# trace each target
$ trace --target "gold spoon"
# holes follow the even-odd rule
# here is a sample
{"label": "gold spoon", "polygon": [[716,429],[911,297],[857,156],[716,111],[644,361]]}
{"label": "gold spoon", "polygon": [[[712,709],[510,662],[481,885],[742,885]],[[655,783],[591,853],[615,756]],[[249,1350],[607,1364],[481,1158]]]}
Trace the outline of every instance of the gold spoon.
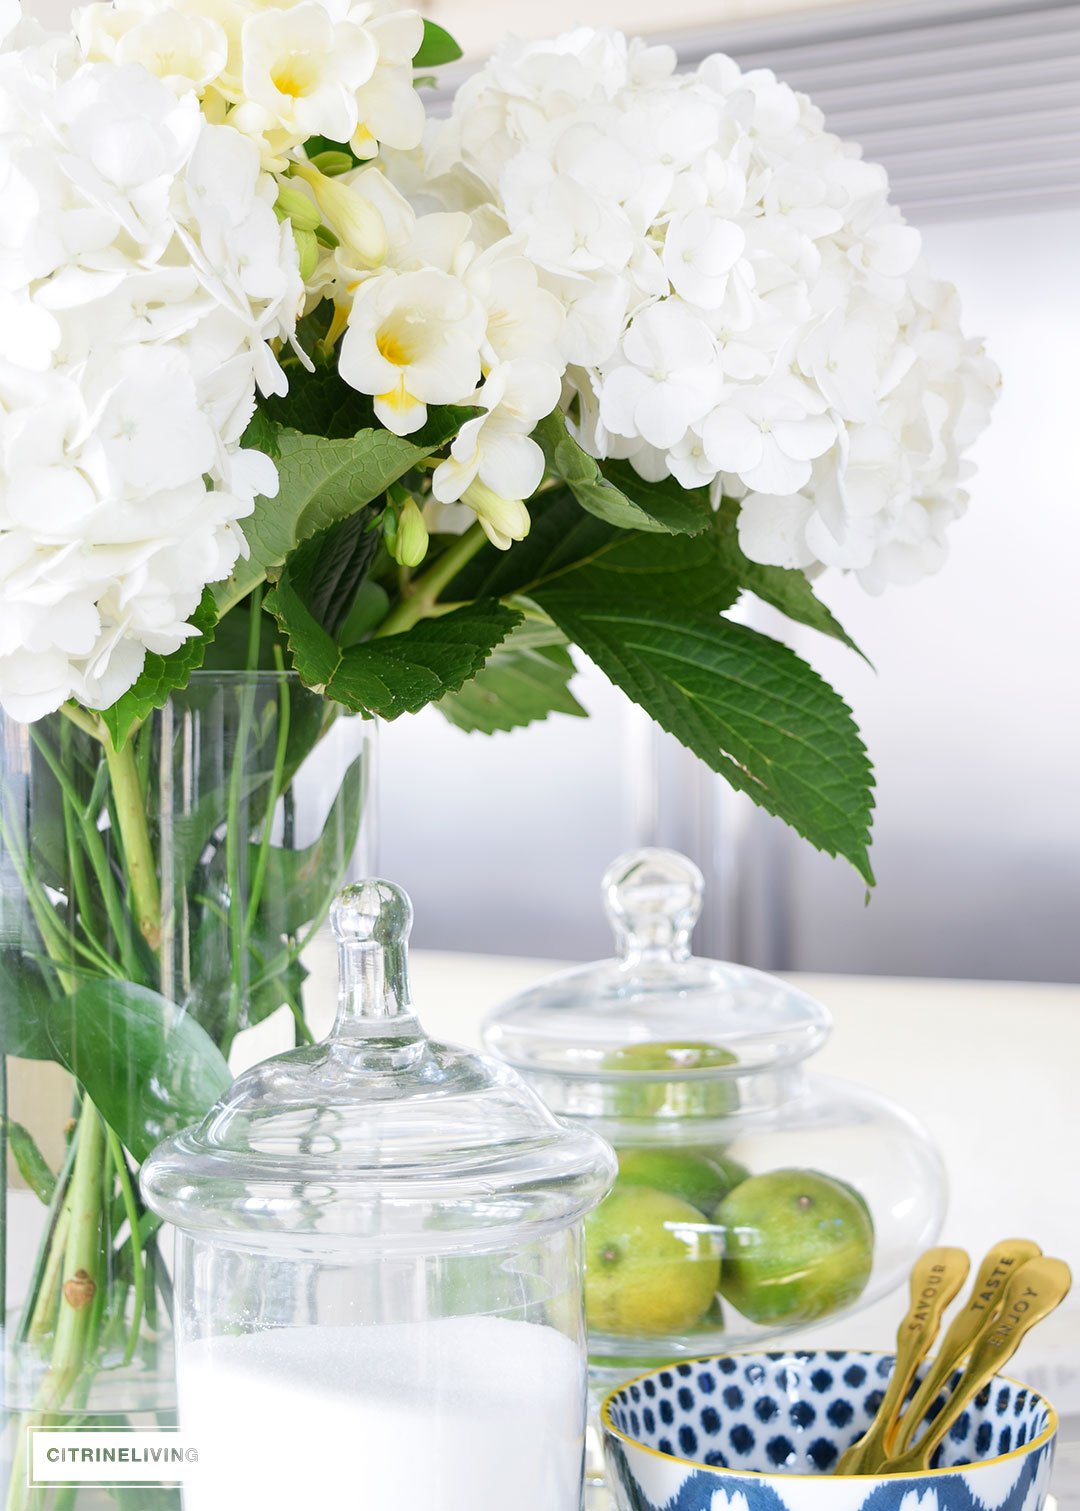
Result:
{"label": "gold spoon", "polygon": [[905,1410],[891,1439],[884,1444],[887,1454],[900,1455],[910,1447],[915,1434],[937,1397],[970,1353],[974,1340],[989,1318],[995,1315],[1000,1305],[1004,1286],[1021,1264],[1042,1254],[1039,1245],[1026,1239],[1005,1239],[995,1245],[984,1258],[966,1306],[952,1321],[929,1369],[912,1401]]}
{"label": "gold spoon", "polygon": [[1022,1264],[1007,1283],[997,1317],[987,1323],[976,1338],[965,1371],[942,1410],[915,1445],[904,1454],[888,1457],[882,1468],[883,1474],[900,1474],[927,1468],[935,1452],[963,1411],[1014,1354],[1024,1336],[1062,1301],[1070,1289],[1071,1275],[1068,1266],[1059,1259],[1036,1257]]}
{"label": "gold spoon", "polygon": [[938,1247],[928,1251],[917,1260],[912,1271],[910,1283],[911,1305],[898,1330],[895,1363],[889,1383],[876,1416],[865,1434],[844,1453],[834,1471],[838,1475],[858,1475],[867,1472],[883,1458],[884,1446],[919,1365],[931,1347],[938,1333],[943,1313],[964,1285],[970,1266],[969,1255],[960,1248]]}

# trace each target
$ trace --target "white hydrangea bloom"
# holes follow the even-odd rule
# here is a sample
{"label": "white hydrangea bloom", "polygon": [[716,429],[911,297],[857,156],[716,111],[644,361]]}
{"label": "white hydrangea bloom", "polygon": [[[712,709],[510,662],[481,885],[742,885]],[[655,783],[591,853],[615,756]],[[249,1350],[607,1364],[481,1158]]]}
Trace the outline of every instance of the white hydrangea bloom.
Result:
{"label": "white hydrangea bloom", "polygon": [[137,679],[147,650],[169,655],[195,632],[189,622],[206,585],[225,577],[246,547],[238,522],[251,511],[256,494],[276,491],[276,471],[266,456],[238,448],[257,390],[283,392],[284,380],[270,343],[291,335],[302,294],[293,235],[274,215],[275,183],[260,168],[259,147],[227,126],[208,124],[190,90],[178,93],[137,64],[88,63],[56,41],[0,56],[0,180],[6,208],[0,226],[0,705],[14,717],[32,721],[73,697],[90,707],[107,707]]}
{"label": "white hydrangea bloom", "polygon": [[267,166],[283,169],[289,154],[315,134],[351,144],[359,157],[372,157],[381,141],[401,150],[417,146],[424,130],[424,110],[414,88],[411,61],[422,41],[423,23],[418,11],[398,10],[390,0],[272,0],[99,0],[75,12],[76,35],[86,56],[92,60],[139,63],[177,92],[195,90],[209,119],[245,132],[258,144]]}
{"label": "white hydrangea bloom", "polygon": [[955,290],[931,277],[921,257],[919,235],[889,202],[886,173],[824,129],[822,113],[764,69],[745,73],[728,57],[711,57],[692,73],[676,76],[674,53],[611,32],[581,29],[549,42],[510,42],[460,89],[450,119],[432,127],[425,150],[426,178],[446,206],[498,221],[540,270],[542,284],[562,302],[570,407],[582,442],[598,457],[628,457],[640,473],[743,498],[739,527],[743,549],[757,561],[813,570],[828,565],[856,572],[871,592],[934,571],[944,559],[946,529],[966,505],[964,453],[986,424],[1000,378],[980,346],[962,333]]}

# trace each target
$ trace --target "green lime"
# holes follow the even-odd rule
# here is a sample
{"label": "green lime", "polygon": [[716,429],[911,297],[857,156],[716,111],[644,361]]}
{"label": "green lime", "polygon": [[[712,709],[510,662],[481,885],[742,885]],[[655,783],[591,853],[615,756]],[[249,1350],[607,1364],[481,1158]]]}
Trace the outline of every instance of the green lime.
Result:
{"label": "green lime", "polygon": [[694,1325],[710,1308],[718,1285],[721,1267],[714,1239],[705,1231],[706,1220],[698,1209],[670,1193],[643,1186],[627,1184],[620,1179],[604,1202],[585,1220],[585,1290],[588,1321],[592,1331],[627,1336],[649,1336],[683,1332]]}
{"label": "green lime", "polygon": [[728,1156],[723,1149],[706,1151],[696,1151],[703,1153],[717,1169],[725,1187],[720,1199],[751,1176],[749,1169],[739,1161]]}
{"label": "green lime", "polygon": [[747,1318],[757,1323],[808,1322],[835,1312],[854,1301],[864,1289],[873,1263],[874,1229],[861,1198],[841,1182],[811,1170],[778,1170],[743,1181],[718,1205],[714,1220],[725,1228],[725,1255],[720,1289],[722,1296]]}
{"label": "green lime", "polygon": [[610,1114],[617,1117],[690,1116],[723,1116],[733,1111],[738,1103],[735,1086],[723,1078],[703,1075],[684,1080],[665,1079],[670,1073],[701,1072],[720,1069],[737,1064],[737,1057],[723,1046],[702,1042],[685,1041],[655,1042],[651,1041],[619,1047],[606,1053],[602,1068],[627,1076],[611,1086]]}
{"label": "green lime", "polygon": [[870,1225],[871,1234],[872,1238],[875,1232],[873,1216],[868,1202],[861,1192],[852,1184],[834,1177],[841,1186],[857,1201],[864,1212]]}
{"label": "green lime", "polygon": [[711,1213],[731,1188],[733,1183],[722,1163],[702,1153],[676,1148],[617,1149],[620,1177],[627,1183],[655,1188],[682,1198],[703,1213]]}

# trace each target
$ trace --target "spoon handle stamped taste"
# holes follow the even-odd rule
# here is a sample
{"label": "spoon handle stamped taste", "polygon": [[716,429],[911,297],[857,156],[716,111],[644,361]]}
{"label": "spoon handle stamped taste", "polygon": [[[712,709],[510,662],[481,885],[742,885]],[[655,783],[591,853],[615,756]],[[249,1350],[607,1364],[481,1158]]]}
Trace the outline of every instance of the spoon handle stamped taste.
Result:
{"label": "spoon handle stamped taste", "polygon": [[885,1456],[885,1446],[891,1436],[897,1416],[919,1365],[936,1338],[944,1312],[962,1288],[971,1265],[966,1251],[957,1248],[937,1247],[922,1255],[913,1268],[910,1282],[911,1304],[897,1334],[896,1358],[890,1381],[878,1411],[867,1432],[841,1458],[834,1472],[838,1475],[860,1475],[874,1472]]}
{"label": "spoon handle stamped taste", "polygon": [[971,1351],[976,1336],[1000,1306],[1005,1286],[1012,1275],[1025,1262],[1040,1255],[1042,1251],[1036,1243],[1023,1239],[1006,1239],[994,1245],[982,1262],[969,1300],[950,1325],[934,1359],[916,1394],[901,1418],[892,1442],[885,1445],[889,1455],[899,1456],[909,1448],[919,1427],[926,1417],[933,1403]]}
{"label": "spoon handle stamped taste", "polygon": [[1025,1335],[1058,1305],[1071,1287],[1071,1274],[1065,1262],[1053,1258],[1037,1257],[1023,1263],[1007,1283],[998,1315],[986,1324],[976,1339],[965,1371],[943,1409],[916,1444],[905,1453],[887,1459],[884,1468],[888,1474],[897,1474],[926,1468],[949,1431],[965,1409],[1013,1355]]}

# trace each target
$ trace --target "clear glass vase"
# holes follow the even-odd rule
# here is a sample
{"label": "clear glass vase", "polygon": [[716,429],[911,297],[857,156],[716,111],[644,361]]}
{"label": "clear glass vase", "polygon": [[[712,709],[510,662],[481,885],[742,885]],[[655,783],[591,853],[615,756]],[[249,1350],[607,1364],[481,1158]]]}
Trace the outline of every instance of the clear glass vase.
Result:
{"label": "clear glass vase", "polygon": [[117,1504],[129,1511],[163,1511],[180,1503],[176,1491],[29,1488],[26,1482],[26,1428],[35,1425],[168,1425],[175,1407],[171,1333],[172,1289],[160,1224],[138,1197],[137,1167],[159,1140],[204,1114],[231,1079],[227,1063],[239,1036],[275,1013],[288,1014],[296,1044],[311,1042],[305,999],[305,951],[324,923],[335,891],[365,867],[375,726],[340,710],[284,672],[198,673],[116,751],[100,721],[79,710],[63,711],[30,727],[0,718],[0,1109],[0,1292],[4,1297],[4,1511],[83,1511]]}

